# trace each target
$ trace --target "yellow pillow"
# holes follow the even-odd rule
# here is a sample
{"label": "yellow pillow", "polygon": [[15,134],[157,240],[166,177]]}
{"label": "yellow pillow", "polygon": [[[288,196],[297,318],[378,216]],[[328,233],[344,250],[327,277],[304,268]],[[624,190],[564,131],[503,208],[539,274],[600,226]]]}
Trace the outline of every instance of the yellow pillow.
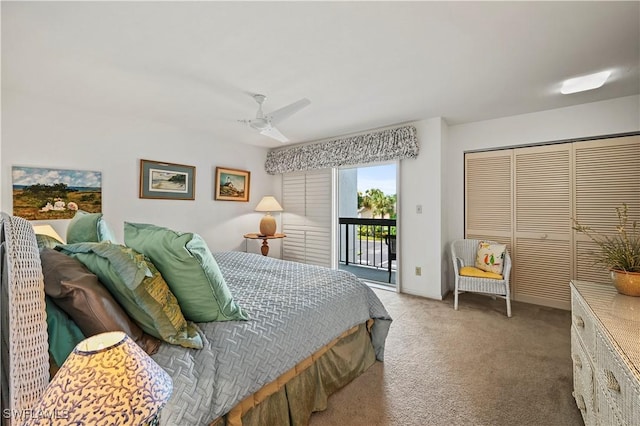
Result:
{"label": "yellow pillow", "polygon": [[502,275],[491,272],[484,271],[474,267],[469,266],[465,266],[460,269],[460,276],[466,276],[484,278],[497,279],[501,280],[504,279]]}
{"label": "yellow pillow", "polygon": [[493,244],[482,241],[479,244],[475,263],[475,267],[484,271],[498,274],[502,274],[504,257],[506,249],[506,245],[502,244]]}

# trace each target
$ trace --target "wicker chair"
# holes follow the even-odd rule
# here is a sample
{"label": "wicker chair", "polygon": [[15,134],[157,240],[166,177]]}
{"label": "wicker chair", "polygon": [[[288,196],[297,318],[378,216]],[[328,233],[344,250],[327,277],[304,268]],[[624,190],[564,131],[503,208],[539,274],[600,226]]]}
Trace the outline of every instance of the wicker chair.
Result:
{"label": "wicker chair", "polygon": [[[455,279],[454,310],[458,310],[458,294],[465,292],[475,292],[487,294],[500,297],[505,299],[507,307],[507,316],[511,317],[509,278],[511,269],[511,259],[507,250],[505,253],[503,268],[503,280],[496,279],[462,276],[458,273],[463,266],[474,266],[476,257],[477,250],[480,240],[466,239],[453,241],[450,248],[452,260],[454,265]],[[490,243],[495,243],[495,242],[483,240]]]}
{"label": "wicker chair", "polygon": [[2,386],[2,417],[13,417],[14,421],[7,424],[22,424],[22,420],[15,416],[25,416],[42,395],[49,381],[49,368],[48,341],[43,278],[38,247],[32,225],[24,219],[0,213],[0,265],[1,285],[0,291],[1,343],[2,371],[0,375]]}

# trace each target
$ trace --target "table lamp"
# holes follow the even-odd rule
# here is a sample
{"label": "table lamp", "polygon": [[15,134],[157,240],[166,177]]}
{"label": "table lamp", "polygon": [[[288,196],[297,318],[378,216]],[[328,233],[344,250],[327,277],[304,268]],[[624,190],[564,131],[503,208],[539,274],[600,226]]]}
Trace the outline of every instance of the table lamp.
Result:
{"label": "table lamp", "polygon": [[125,333],[119,331],[99,334],[85,339],[77,345],[47,387],[43,396],[31,411],[32,415],[23,425],[135,425],[140,425],[157,422],[157,416],[160,410],[168,400],[172,391],[172,381],[168,374],[157,364]]}
{"label": "table lamp", "polygon": [[283,211],[282,207],[273,196],[265,196],[258,204],[255,209],[255,211],[266,212],[265,216],[261,219],[260,226],[260,235],[269,236],[273,236],[276,232],[277,226],[275,218],[271,216],[271,212]]}

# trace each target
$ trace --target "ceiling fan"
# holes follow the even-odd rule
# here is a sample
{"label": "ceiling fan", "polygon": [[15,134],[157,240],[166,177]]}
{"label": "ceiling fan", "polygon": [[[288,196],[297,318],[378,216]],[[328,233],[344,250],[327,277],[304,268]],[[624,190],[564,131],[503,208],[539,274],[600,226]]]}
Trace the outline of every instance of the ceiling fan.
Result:
{"label": "ceiling fan", "polygon": [[290,141],[274,126],[286,118],[292,115],[310,104],[310,100],[306,98],[301,99],[293,103],[272,112],[268,114],[264,114],[262,107],[263,102],[266,100],[266,96],[261,94],[254,94],[253,97],[258,104],[258,110],[254,119],[244,120],[238,120],[246,124],[252,128],[259,131],[261,134],[285,143]]}

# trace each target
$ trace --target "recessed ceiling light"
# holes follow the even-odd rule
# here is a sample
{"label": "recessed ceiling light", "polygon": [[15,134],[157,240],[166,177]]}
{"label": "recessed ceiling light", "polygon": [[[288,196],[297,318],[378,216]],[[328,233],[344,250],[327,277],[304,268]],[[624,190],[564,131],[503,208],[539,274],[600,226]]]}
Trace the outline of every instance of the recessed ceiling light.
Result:
{"label": "recessed ceiling light", "polygon": [[561,92],[563,94],[569,94],[584,91],[595,89],[601,87],[606,82],[612,71],[604,71],[601,72],[565,80],[562,85]]}

